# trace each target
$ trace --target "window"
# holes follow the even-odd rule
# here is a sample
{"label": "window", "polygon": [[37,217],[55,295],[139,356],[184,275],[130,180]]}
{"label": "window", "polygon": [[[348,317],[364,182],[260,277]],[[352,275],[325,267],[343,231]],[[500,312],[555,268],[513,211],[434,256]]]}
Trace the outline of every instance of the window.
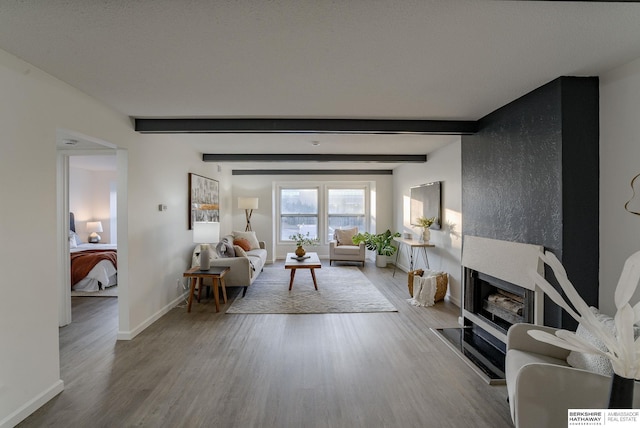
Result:
{"label": "window", "polygon": [[357,227],[359,231],[363,232],[367,230],[366,223],[366,201],[365,188],[327,188],[327,224],[328,240],[333,239],[334,229],[341,229]]}
{"label": "window", "polygon": [[317,238],[319,229],[318,224],[319,215],[318,192],[318,188],[280,188],[280,241],[288,241],[291,235],[299,232],[305,235],[308,233],[310,238]]}
{"label": "window", "polygon": [[334,230],[357,227],[359,232],[365,232],[369,231],[371,219],[371,184],[367,182],[308,182],[304,183],[282,182],[277,185],[277,207],[276,220],[278,244],[291,244],[290,236],[296,233],[309,234],[309,238],[321,238],[321,244],[325,245],[334,238]]}

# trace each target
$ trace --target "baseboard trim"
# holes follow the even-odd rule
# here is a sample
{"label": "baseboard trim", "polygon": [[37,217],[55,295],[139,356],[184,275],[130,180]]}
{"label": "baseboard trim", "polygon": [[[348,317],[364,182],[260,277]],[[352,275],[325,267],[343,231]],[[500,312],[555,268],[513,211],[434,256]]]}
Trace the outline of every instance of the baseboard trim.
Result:
{"label": "baseboard trim", "polygon": [[48,388],[26,403],[14,412],[3,419],[0,423],[0,428],[13,428],[53,398],[64,390],[64,383],[62,380],[58,380]]}
{"label": "baseboard trim", "polygon": [[135,328],[129,331],[118,331],[117,336],[117,340],[131,340],[160,318],[167,313],[177,305],[181,302],[183,302],[188,294],[188,292],[185,292],[179,296],[152,315],[145,320]]}

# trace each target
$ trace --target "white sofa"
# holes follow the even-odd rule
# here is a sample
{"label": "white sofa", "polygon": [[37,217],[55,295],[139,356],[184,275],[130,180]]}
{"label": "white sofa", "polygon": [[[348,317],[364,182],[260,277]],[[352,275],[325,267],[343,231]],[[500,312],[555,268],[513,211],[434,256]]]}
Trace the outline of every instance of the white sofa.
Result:
{"label": "white sofa", "polygon": [[[598,409],[607,408],[611,381],[611,377],[578,368],[571,367],[567,361],[570,351],[537,340],[527,334],[527,330],[536,329],[553,333],[556,329],[529,324],[516,324],[510,327],[507,337],[507,352],[505,366],[507,388],[512,420],[517,428],[560,427],[567,425],[567,409]],[[634,408],[640,408],[640,382],[635,382],[634,399]]]}
{"label": "white sofa", "polygon": [[[221,257],[213,247],[210,253],[210,266],[228,266],[232,269],[224,277],[226,287],[244,287],[242,296],[244,297],[249,286],[256,280],[266,263],[267,253],[265,241],[258,241],[260,248],[256,248],[246,251],[246,256],[232,257]],[[192,267],[200,266],[200,244],[193,249],[192,260]],[[234,235],[225,235],[221,241],[233,246]]]}

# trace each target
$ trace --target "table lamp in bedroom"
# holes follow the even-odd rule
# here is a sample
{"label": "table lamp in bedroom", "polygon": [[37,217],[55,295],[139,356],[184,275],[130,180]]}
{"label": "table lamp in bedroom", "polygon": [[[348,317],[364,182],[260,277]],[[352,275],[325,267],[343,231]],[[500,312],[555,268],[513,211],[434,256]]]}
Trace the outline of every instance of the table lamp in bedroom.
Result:
{"label": "table lamp in bedroom", "polygon": [[98,232],[103,232],[103,229],[101,221],[90,221],[92,222],[87,222],[86,227],[88,232],[90,233],[89,238],[89,242],[92,243],[99,243],[101,239],[100,235],[98,235]]}
{"label": "table lamp in bedroom", "polygon": [[210,269],[210,249],[209,244],[219,242],[220,222],[193,222],[193,242],[200,244],[200,270],[207,271]]}

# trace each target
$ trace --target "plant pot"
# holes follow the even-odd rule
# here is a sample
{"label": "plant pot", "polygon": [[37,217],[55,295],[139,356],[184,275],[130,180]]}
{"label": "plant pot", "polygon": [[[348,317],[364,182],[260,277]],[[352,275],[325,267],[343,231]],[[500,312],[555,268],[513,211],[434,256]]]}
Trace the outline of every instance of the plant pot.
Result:
{"label": "plant pot", "polygon": [[424,228],[422,232],[422,241],[425,242],[429,242],[430,238],[430,229],[428,228]]}
{"label": "plant pot", "polygon": [[295,251],[296,256],[299,257],[303,257],[306,253],[305,249],[301,246],[298,246],[296,250]]}
{"label": "plant pot", "polygon": [[383,268],[387,266],[387,256],[378,254],[376,254],[376,261],[375,263],[377,267]]}

